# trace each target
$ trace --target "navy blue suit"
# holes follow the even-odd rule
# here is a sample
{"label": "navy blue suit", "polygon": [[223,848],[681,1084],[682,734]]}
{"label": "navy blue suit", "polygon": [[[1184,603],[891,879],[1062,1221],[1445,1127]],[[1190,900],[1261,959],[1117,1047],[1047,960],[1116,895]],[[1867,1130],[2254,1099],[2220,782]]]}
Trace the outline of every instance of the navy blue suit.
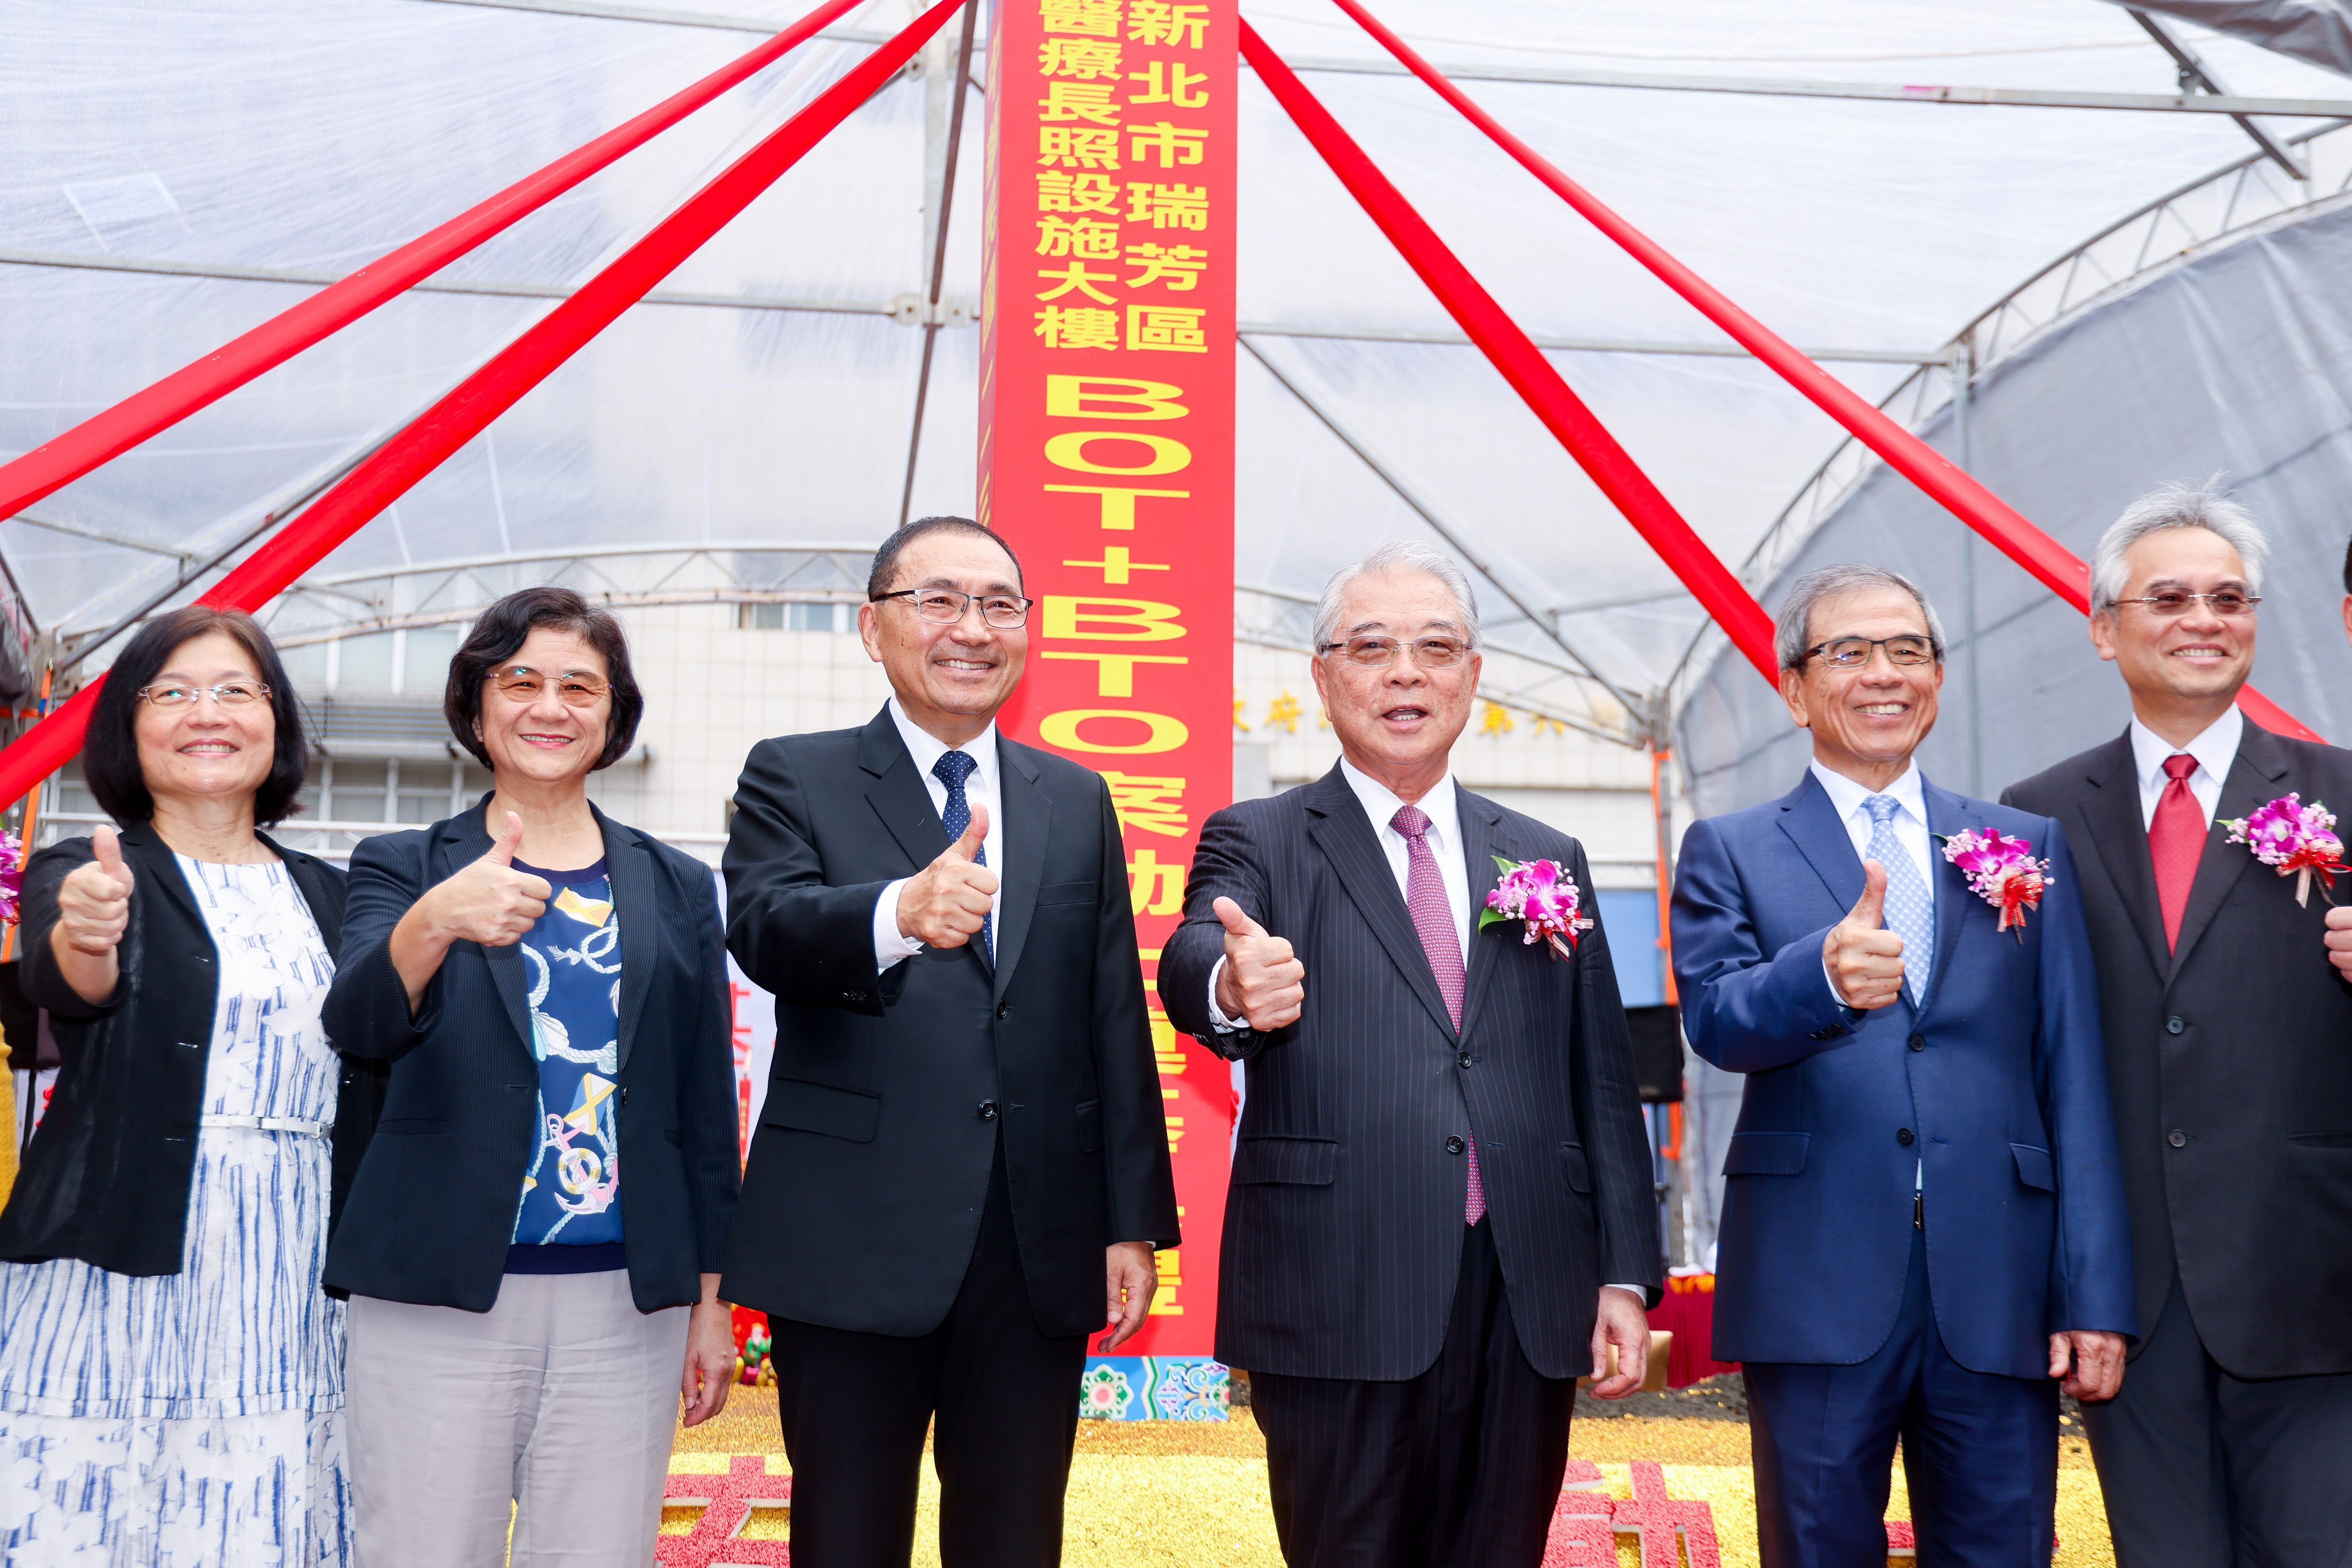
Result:
{"label": "navy blue suit", "polygon": [[[1926,1562],[1942,1512],[1941,1561],[2048,1561],[2047,1517],[2009,1527],[1987,1513],[2045,1514],[2054,1486],[2055,1387],[2047,1377],[2047,1334],[2066,1329],[2136,1333],[2128,1228],[2107,1095],[2097,991],[2074,866],[2054,821],[1925,786],[1930,833],[1989,828],[2028,840],[2052,865],[2049,886],[2019,942],[1940,853],[1930,856],[1937,939],[1924,996],[1865,1013],[1841,1005],[1823,974],[1823,941],[1864,892],[1862,861],[1827,794],[1811,772],[1782,800],[1691,826],[1681,847],[1672,918],[1687,1038],[1700,1056],[1748,1080],[1727,1162],[1714,1323],[1715,1354],[1748,1364],[1758,1410],[1759,1508],[1767,1563],[1842,1560],[1843,1536],[1879,1523],[1829,1516],[1885,1501],[1885,1461],[1901,1434]],[[1802,1479],[1867,1461],[1884,1441],[1874,1477],[1855,1492]],[[1986,1476],[2007,1480],[1991,1498],[1969,1490]],[[1939,1475],[1944,1452],[1967,1458]]]}

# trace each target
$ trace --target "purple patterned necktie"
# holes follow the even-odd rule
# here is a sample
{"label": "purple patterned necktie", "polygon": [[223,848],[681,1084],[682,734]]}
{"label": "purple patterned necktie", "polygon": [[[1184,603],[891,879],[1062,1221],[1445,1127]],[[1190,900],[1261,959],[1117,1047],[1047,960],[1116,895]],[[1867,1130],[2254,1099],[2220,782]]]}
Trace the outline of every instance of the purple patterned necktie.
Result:
{"label": "purple patterned necktie", "polygon": [[[1406,900],[1417,934],[1457,1033],[1460,1029],[1466,980],[1459,929],[1426,836],[1432,825],[1430,817],[1414,806],[1403,805],[1393,815],[1389,825],[1406,840],[1409,854]],[[1465,1218],[1471,1226],[1478,1223],[1487,1210],[1475,1134],[1466,1143],[1468,1164]]]}

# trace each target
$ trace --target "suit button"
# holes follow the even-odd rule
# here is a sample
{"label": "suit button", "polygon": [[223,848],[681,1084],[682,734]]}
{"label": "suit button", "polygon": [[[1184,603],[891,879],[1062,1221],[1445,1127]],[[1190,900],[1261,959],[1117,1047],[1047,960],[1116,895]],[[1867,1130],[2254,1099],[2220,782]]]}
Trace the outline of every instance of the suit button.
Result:
{"label": "suit button", "polygon": [[1897,1130],[1896,1137],[1899,1145],[1908,1146],[1914,1143],[1916,1135],[1911,1128],[1904,1127]]}
{"label": "suit button", "polygon": [[1915,1051],[1920,1051],[1925,1050],[1927,1046],[1927,1041],[1923,1034],[1914,1033],[1908,1037],[1907,1043],[1909,1049]]}
{"label": "suit button", "polygon": [[1452,1155],[1460,1155],[1464,1153],[1466,1146],[1465,1139],[1457,1135],[1447,1137],[1444,1144],[1445,1151]]}
{"label": "suit button", "polygon": [[995,1011],[995,1017],[1001,1020],[1008,1018],[1011,1010],[1009,1001],[999,1004]]}
{"label": "suit button", "polygon": [[629,1092],[628,1087],[625,1085],[618,1089],[618,1098],[623,1106],[627,1103]]}
{"label": "suit button", "polygon": [[985,1121],[992,1121],[998,1117],[999,1108],[996,1103],[992,1100],[981,1102],[977,1109],[977,1113],[980,1119]]}
{"label": "suit button", "polygon": [[2167,1141],[2171,1147],[2178,1149],[2185,1146],[2189,1140],[2188,1134],[2183,1130],[2174,1129],[2168,1134]]}
{"label": "suit button", "polygon": [[1474,1058],[1465,1051],[1457,1056],[1457,1066],[1462,1069],[1467,1070],[1474,1065]]}
{"label": "suit button", "polygon": [[2175,1016],[2168,1019],[2165,1027],[2168,1032],[2176,1035],[2182,1033],[2187,1026],[2185,1021],[2181,1017]]}
{"label": "suit button", "polygon": [[854,991],[844,991],[841,995],[842,999],[850,1002],[857,1002],[860,998],[860,993]]}

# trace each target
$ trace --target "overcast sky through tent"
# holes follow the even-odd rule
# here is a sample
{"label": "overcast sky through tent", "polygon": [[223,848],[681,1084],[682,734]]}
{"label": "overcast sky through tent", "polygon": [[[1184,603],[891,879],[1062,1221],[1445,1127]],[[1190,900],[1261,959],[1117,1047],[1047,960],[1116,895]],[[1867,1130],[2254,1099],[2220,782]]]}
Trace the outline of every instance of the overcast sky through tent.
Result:
{"label": "overcast sky through tent", "polygon": [[[0,1],[0,455],[15,455],[297,300],[299,284],[120,268],[342,274],[750,48],[757,34],[425,0],[262,0],[199,9],[159,0]],[[328,561],[317,575],[671,539],[751,545],[871,544],[897,521],[922,335],[885,312],[923,286],[923,85],[901,78],[880,95],[666,285],[719,303],[642,306]],[[1555,162],[1801,348],[1928,356],[2006,289],[2109,221],[2250,152],[2245,133],[2222,116],[1927,105],[1476,81],[1474,95]],[[1624,687],[1661,686],[1700,625],[1695,606],[1472,348],[1316,334],[1449,332],[1451,322],[1245,72],[1240,313],[1256,350],[1394,473],[1476,538],[1496,570]],[[33,509],[83,538],[16,518],[0,542],[43,628],[102,626],[248,524],[262,506],[406,418],[548,308],[544,298],[423,292],[409,296]],[[2171,93],[2175,67],[2124,10],[2098,0],[2011,0],[1958,7],[1911,0],[1706,0],[1651,5],[1387,0],[1378,11],[1438,64]],[[1515,317],[1540,339],[1703,346],[1722,339],[1415,81],[1318,70],[1306,78]],[[1710,543],[1737,564],[1839,441],[1832,422],[1747,359],[1575,350],[1553,361]],[[456,266],[446,279],[575,285],[864,54],[862,43],[817,41]],[[1242,356],[1237,580],[1309,595],[1374,536],[1425,534],[1423,522],[1266,368]],[[976,332],[942,330],[913,508],[967,511],[972,503]],[[2352,98],[2344,78],[2179,23],[2237,94]],[[1323,0],[1267,0],[1250,18],[1293,60],[1386,57]],[[977,298],[981,160],[962,161],[945,293]],[[698,0],[681,13],[780,26],[804,4]],[[353,609],[323,591],[280,604],[279,627],[328,627]],[[1908,373],[1901,362],[1841,360],[1831,368],[1873,399]],[[905,0],[877,0],[844,25],[895,30],[912,13]],[[1549,647],[1488,595],[1499,643]],[[1906,527],[1958,528],[1925,507]]]}

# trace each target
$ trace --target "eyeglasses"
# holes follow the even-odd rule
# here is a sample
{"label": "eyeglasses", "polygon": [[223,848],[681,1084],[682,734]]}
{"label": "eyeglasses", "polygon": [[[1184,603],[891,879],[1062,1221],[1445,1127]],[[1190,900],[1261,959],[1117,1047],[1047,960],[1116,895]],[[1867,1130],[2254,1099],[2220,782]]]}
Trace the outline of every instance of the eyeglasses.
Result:
{"label": "eyeglasses", "polygon": [[2211,593],[2190,593],[2171,591],[2143,597],[2113,601],[2114,604],[2140,604],[2147,607],[2151,614],[2161,619],[2176,618],[2188,612],[2193,604],[2205,603],[2217,616],[2231,617],[2251,614],[2261,601],[2258,596],[2226,590]]}
{"label": "eyeglasses", "polygon": [[1806,651],[1805,659],[1819,659],[1825,668],[1859,669],[1871,663],[1875,649],[1884,648],[1890,663],[1899,667],[1914,667],[1933,663],[1937,653],[1932,639],[1913,633],[1881,639],[1850,637],[1829,640]]}
{"label": "eyeglasses", "polygon": [[961,622],[969,606],[978,602],[984,624],[1006,630],[1024,625],[1034,600],[1012,595],[972,595],[947,589],[925,588],[870,595],[872,603],[904,597],[922,620],[946,625]]}
{"label": "eyeglasses", "polygon": [[1457,665],[1472,650],[1463,640],[1440,636],[1424,637],[1406,643],[1393,638],[1360,635],[1340,643],[1323,643],[1317,649],[1321,654],[1338,651],[1351,663],[1367,667],[1386,667],[1393,663],[1401,650],[1410,647],[1413,663],[1425,669],[1443,669]]}
{"label": "eyeglasses", "polygon": [[173,709],[192,706],[207,694],[222,707],[242,707],[271,696],[271,687],[256,683],[229,683],[216,685],[156,685],[139,688],[135,695],[157,708]]}
{"label": "eyeglasses", "polygon": [[506,696],[525,704],[536,701],[550,681],[554,682],[558,696],[568,706],[579,707],[592,706],[610,695],[609,684],[587,672],[571,671],[552,674],[525,664],[514,664],[491,671],[488,677]]}

